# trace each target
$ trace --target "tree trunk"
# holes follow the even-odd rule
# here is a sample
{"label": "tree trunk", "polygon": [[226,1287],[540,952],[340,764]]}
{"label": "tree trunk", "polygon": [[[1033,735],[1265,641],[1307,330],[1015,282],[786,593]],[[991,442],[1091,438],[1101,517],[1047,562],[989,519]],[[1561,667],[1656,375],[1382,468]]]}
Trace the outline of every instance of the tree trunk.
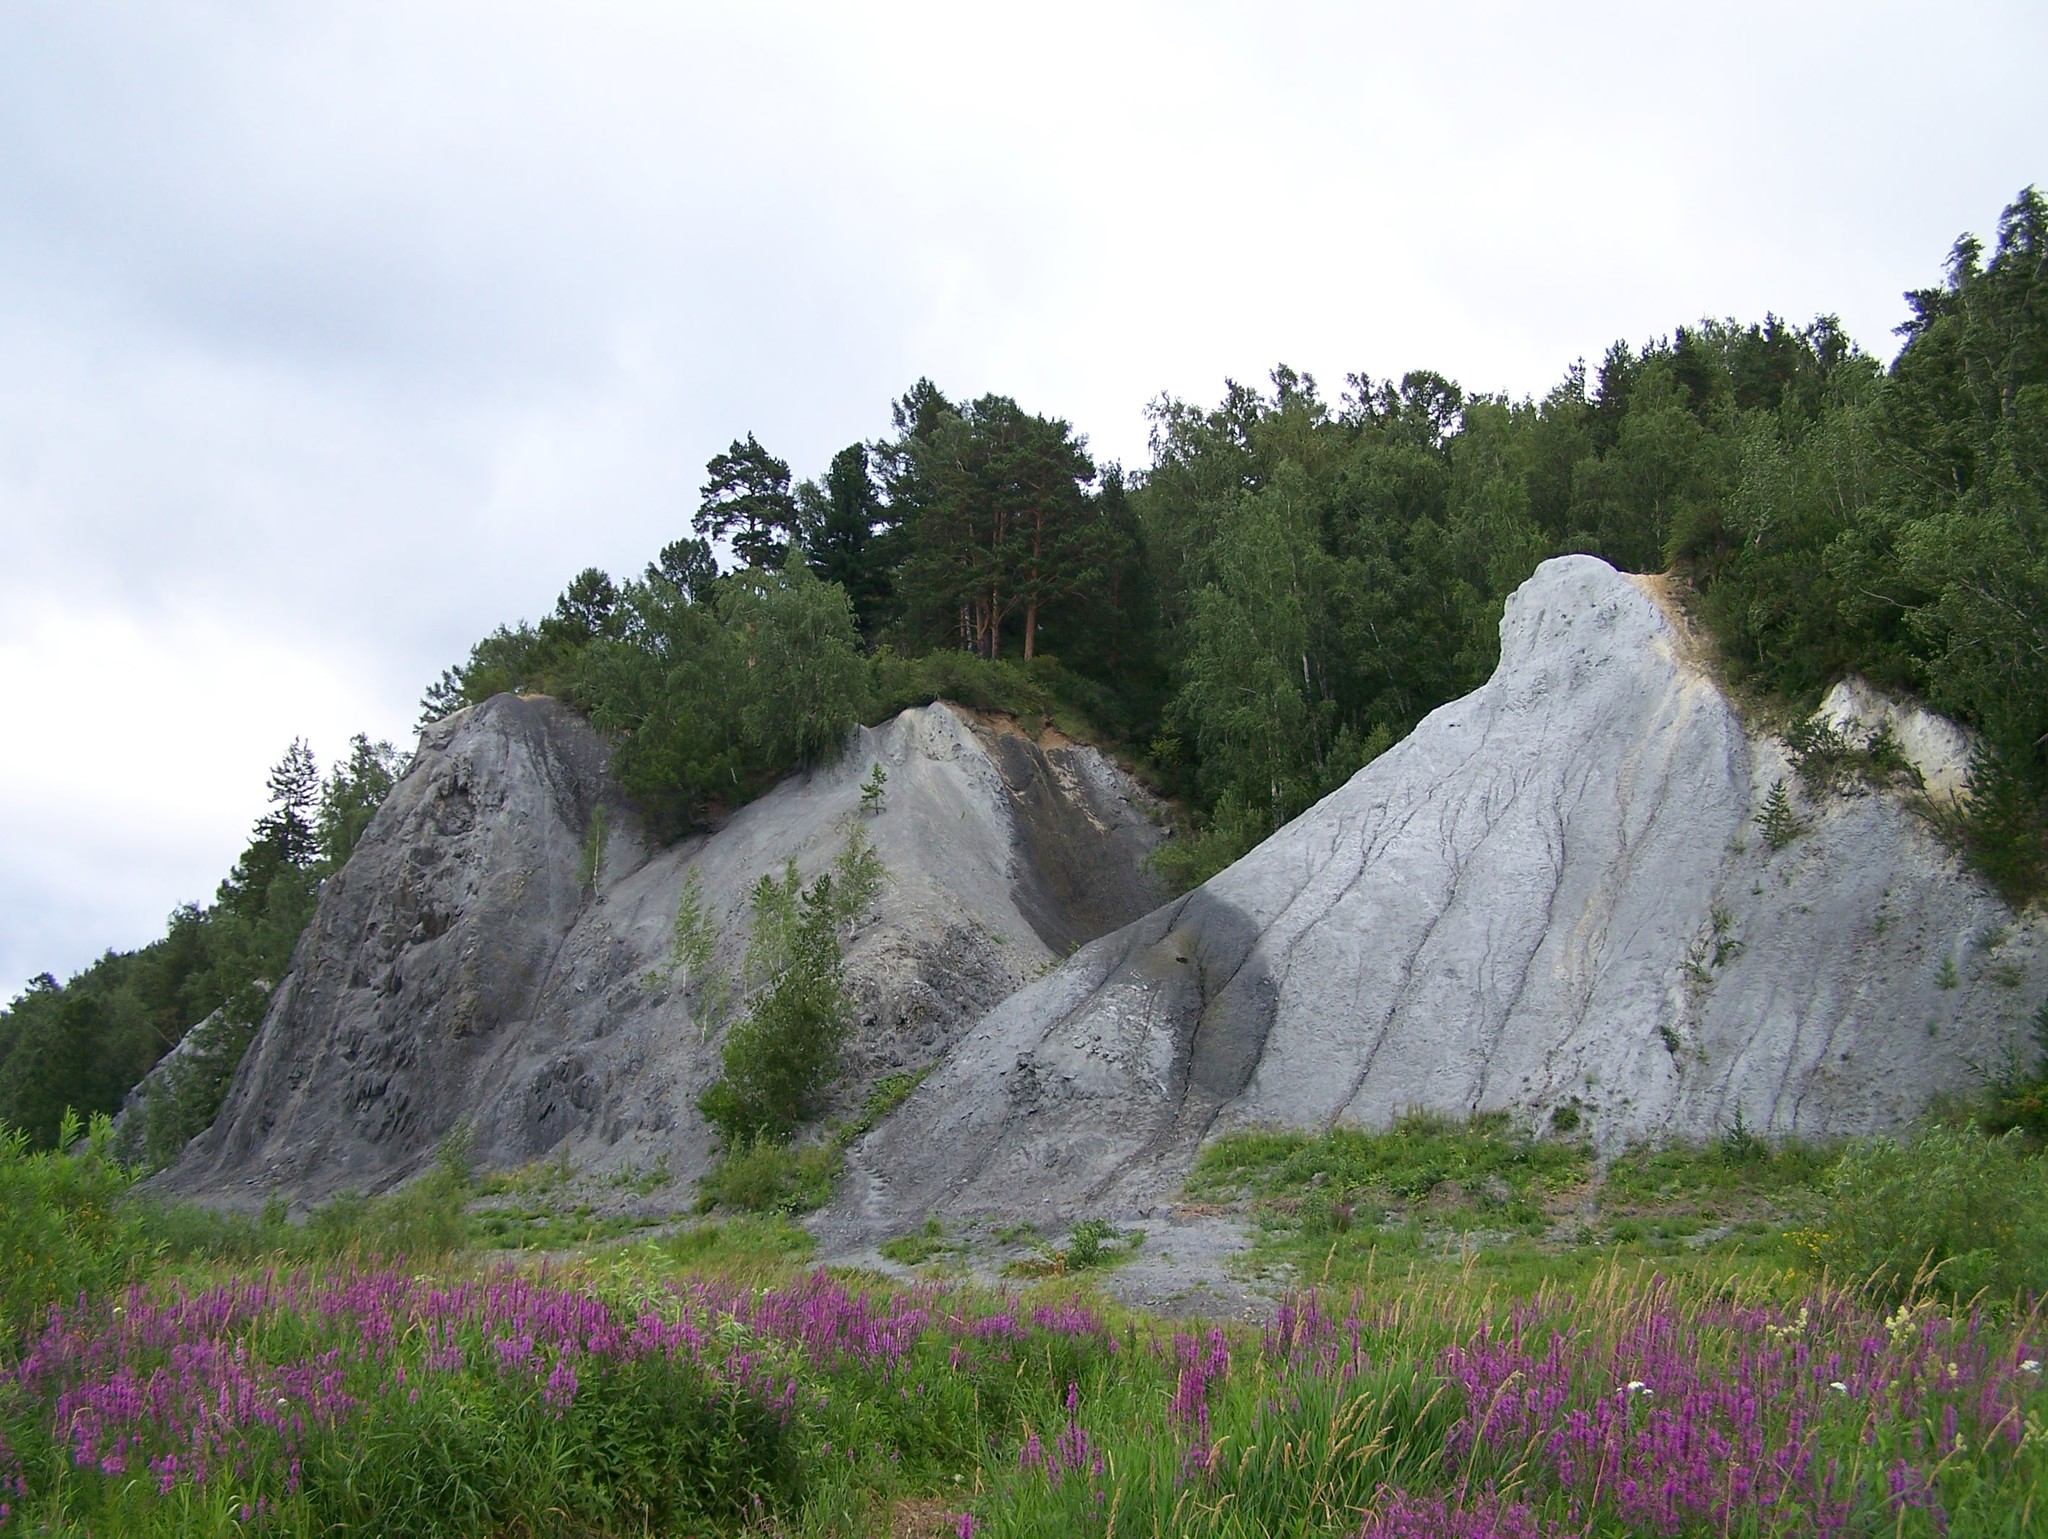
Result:
{"label": "tree trunk", "polygon": [[1037,599],[1034,597],[1027,603],[1024,622],[1023,658],[1027,663],[1033,660],[1035,653],[1036,614],[1038,606]]}

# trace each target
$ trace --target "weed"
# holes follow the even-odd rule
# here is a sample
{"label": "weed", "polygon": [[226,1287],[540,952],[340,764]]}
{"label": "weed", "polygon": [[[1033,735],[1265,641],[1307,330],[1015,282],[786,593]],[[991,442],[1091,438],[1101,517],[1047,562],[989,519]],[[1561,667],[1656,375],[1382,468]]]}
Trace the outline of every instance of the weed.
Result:
{"label": "weed", "polygon": [[669,1261],[693,1269],[716,1269],[723,1272],[774,1270],[805,1259],[815,1248],[815,1238],[785,1217],[777,1215],[735,1215],[712,1222],[697,1224],[664,1242],[660,1248]]}
{"label": "weed", "polygon": [[917,1266],[929,1261],[953,1249],[944,1236],[943,1228],[937,1219],[928,1219],[921,1231],[887,1240],[879,1248],[880,1254],[885,1258],[904,1265]]}
{"label": "weed", "polygon": [[725,1208],[744,1212],[793,1214],[811,1211],[827,1204],[843,1165],[842,1147],[835,1141],[801,1147],[779,1143],[763,1135],[724,1154],[699,1183],[699,1206]]}
{"label": "weed", "polygon": [[863,1136],[903,1104],[931,1072],[931,1065],[914,1071],[904,1071],[885,1076],[875,1083],[857,1116],[838,1131],[838,1138],[844,1144],[849,1145]]}
{"label": "weed", "polygon": [[315,1254],[329,1256],[375,1256],[422,1261],[444,1257],[466,1244],[470,1231],[464,1210],[471,1190],[455,1165],[444,1162],[389,1195],[374,1199],[343,1192],[309,1214],[302,1243]]}
{"label": "weed", "polygon": [[587,828],[582,850],[580,871],[582,886],[593,891],[602,873],[608,845],[608,825],[606,808],[600,803],[593,808]]}
{"label": "weed", "polygon": [[484,1197],[511,1196],[541,1196],[556,1190],[573,1180],[577,1174],[577,1168],[564,1152],[552,1159],[538,1159],[509,1171],[488,1173],[476,1184],[476,1195]]}
{"label": "weed", "polygon": [[1967,1299],[1986,1289],[2008,1299],[2018,1290],[2048,1292],[2048,1165],[2027,1154],[2015,1135],[1991,1137],[1968,1125],[1960,1128],[1930,1127],[1906,1144],[1878,1139],[1846,1151],[1827,1180],[1828,1207],[1812,1246],[1815,1258],[1840,1277],[1866,1279],[1869,1290],[1886,1300],[1903,1297],[1929,1284],[1952,1298]]}
{"label": "weed", "polygon": [[1959,970],[1953,955],[1945,955],[1936,971],[1935,980],[1938,988],[1945,991],[1956,989],[1960,982]]}
{"label": "weed", "polygon": [[662,1153],[657,1158],[653,1166],[644,1171],[630,1164],[619,1167],[606,1178],[606,1184],[614,1188],[631,1190],[635,1195],[644,1197],[670,1184],[674,1179],[669,1170],[667,1153]]}
{"label": "weed", "polygon": [[1760,830],[1768,847],[1773,853],[1783,850],[1807,831],[1807,823],[1792,808],[1784,780],[1776,781],[1765,799],[1763,808],[1752,820]]}
{"label": "weed", "polygon": [[567,1212],[548,1208],[494,1209],[471,1215],[470,1226],[479,1244],[492,1249],[559,1251],[609,1242],[660,1222],[649,1216],[598,1216],[587,1203]]}
{"label": "weed", "polygon": [[860,812],[862,816],[871,818],[880,814],[884,810],[885,790],[888,775],[879,758],[874,764],[860,791]]}
{"label": "weed", "polygon": [[1546,1193],[1582,1181],[1591,1157],[1582,1145],[1555,1139],[1538,1140],[1517,1132],[1503,1115],[1478,1116],[1462,1124],[1427,1114],[1410,1114],[1384,1134],[1337,1128],[1321,1136],[1284,1132],[1251,1132],[1220,1139],[1205,1148],[1187,1185],[1191,1196],[1216,1196],[1243,1192],[1262,1199],[1292,1227],[1338,1223],[1336,1209],[1349,1206],[1355,1217],[1369,1199],[1376,1203],[1415,1203],[1438,1192],[1467,1194],[1504,1222],[1519,1226],[1535,1219],[1535,1205]]}

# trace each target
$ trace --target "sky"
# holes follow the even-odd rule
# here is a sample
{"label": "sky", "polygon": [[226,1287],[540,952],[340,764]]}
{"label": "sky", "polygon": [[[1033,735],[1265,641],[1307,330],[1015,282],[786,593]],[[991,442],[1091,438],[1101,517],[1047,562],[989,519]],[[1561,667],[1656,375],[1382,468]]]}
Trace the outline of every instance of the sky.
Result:
{"label": "sky", "polygon": [[1540,395],[1575,361],[1699,318],[1838,315],[1866,350],[1890,358],[1905,289],[1935,283],[1950,247],[2048,172],[2048,7],[2030,4],[1306,4],[724,4],[411,0],[257,6],[178,0],[10,0],[0,11],[0,680],[0,993],[156,937],[174,904],[209,899],[263,809],[265,772],[299,736],[328,764],[357,730],[409,746],[421,689],[495,624],[538,616],[585,565],[629,576],[689,525],[707,458],[749,431],[807,476],[843,445],[887,432],[889,402],[924,375],[956,398],[994,391],[1074,423],[1100,459],[1147,464],[1147,404],[1166,394],[1204,402],[1284,361],[1340,393],[1345,376],[1434,368],[1473,389]]}

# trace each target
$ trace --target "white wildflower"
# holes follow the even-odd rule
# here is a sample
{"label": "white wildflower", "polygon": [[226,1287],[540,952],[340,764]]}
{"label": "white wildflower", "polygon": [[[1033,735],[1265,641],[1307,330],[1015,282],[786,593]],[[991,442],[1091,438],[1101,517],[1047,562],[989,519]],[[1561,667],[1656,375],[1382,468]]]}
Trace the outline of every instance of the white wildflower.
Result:
{"label": "white wildflower", "polygon": [[1844,1394],[1848,1394],[1848,1387],[1844,1381],[1831,1381],[1829,1387],[1832,1391]]}
{"label": "white wildflower", "polygon": [[1625,1386],[1624,1393],[1630,1396],[1639,1395],[1650,1396],[1654,1393],[1647,1384],[1639,1380],[1632,1380]]}
{"label": "white wildflower", "polygon": [[2039,1375],[2042,1370],[2042,1365],[2039,1359],[2029,1358],[2018,1365],[2021,1372],[2035,1375]]}

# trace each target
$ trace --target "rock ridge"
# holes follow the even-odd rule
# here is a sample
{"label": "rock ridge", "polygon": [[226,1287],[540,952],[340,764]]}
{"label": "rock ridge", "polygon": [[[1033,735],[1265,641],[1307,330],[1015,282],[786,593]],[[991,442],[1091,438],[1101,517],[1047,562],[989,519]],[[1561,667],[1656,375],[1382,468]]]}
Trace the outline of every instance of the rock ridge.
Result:
{"label": "rock ridge", "polygon": [[[1205,1137],[1235,1128],[1385,1126],[1403,1112],[1510,1112],[1537,1129],[1555,1121],[1585,1129],[1603,1151],[1660,1136],[1714,1137],[1739,1120],[1759,1132],[1817,1137],[1895,1130],[1941,1092],[1966,1091],[2021,1046],[2043,986],[2041,922],[2014,917],[1897,795],[1851,790],[1804,802],[1783,742],[1747,733],[1654,590],[1589,556],[1548,560],[1505,606],[1500,666],[1486,686],[1442,708],[1346,784],[1195,892],[1098,941],[988,1014],[897,1113],[853,1152],[842,1196],[820,1227],[851,1245],[942,1215],[1013,1214],[1051,1220],[1154,1202],[1172,1190]],[[1791,787],[1794,826],[1764,823],[1774,788]]]}
{"label": "rock ridge", "polygon": [[[157,1183],[164,1190],[249,1206],[276,1190],[299,1202],[389,1187],[421,1167],[450,1128],[465,1122],[485,1169],[562,1156],[589,1172],[656,1164],[687,1180],[707,1167],[713,1143],[694,1102],[718,1071],[719,1035],[705,1017],[700,982],[671,966],[676,910],[690,875],[721,935],[713,965],[731,972],[744,952],[748,898],[756,882],[793,859],[807,878],[826,868],[857,820],[888,872],[874,912],[848,944],[847,968],[860,1019],[848,1052],[847,1097],[884,1072],[925,1066],[992,1005],[1079,944],[1147,912],[1162,896],[1143,859],[1164,835],[1157,803],[1095,749],[992,731],[945,704],[914,709],[858,734],[838,764],[789,779],[709,833],[657,849],[609,775],[606,745],[579,715],[552,699],[503,695],[436,723],[344,869],[330,880],[215,1123]],[[888,775],[881,811],[862,816],[861,784],[878,762]]]}

